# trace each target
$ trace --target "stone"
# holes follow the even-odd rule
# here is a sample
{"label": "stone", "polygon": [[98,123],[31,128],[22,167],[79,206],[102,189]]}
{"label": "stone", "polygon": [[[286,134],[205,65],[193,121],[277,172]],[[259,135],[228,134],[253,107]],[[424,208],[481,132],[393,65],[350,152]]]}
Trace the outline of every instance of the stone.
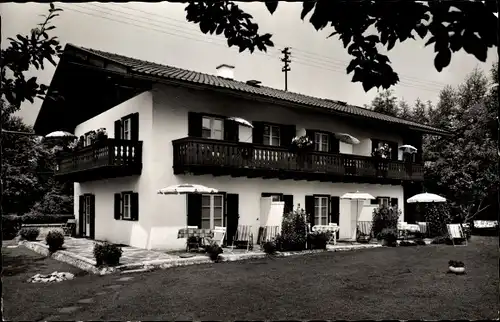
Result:
{"label": "stone", "polygon": [[58,310],[59,313],[71,313],[76,311],[81,307],[75,306],[71,306],[69,307],[65,307]]}
{"label": "stone", "polygon": [[77,302],[79,303],[86,304],[90,304],[94,302],[94,299],[92,298],[85,298],[87,299],[82,299]]}

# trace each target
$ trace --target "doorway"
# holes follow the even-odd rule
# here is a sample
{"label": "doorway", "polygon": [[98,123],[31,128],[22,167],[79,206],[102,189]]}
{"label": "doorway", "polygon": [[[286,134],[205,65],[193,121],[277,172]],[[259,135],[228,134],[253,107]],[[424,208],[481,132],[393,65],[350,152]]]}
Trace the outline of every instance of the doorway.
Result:
{"label": "doorway", "polygon": [[79,224],[80,236],[86,238],[95,239],[95,195],[90,194],[86,194],[79,197]]}

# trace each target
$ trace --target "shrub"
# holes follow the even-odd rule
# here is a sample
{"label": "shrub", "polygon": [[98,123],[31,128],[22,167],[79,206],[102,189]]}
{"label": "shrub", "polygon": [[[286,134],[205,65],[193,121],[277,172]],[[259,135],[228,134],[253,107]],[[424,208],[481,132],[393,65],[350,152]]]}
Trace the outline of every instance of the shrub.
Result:
{"label": "shrub", "polygon": [[278,250],[283,251],[300,251],[305,249],[306,245],[307,238],[306,223],[306,214],[304,210],[297,208],[297,210],[288,213],[284,215],[282,223],[282,228],[281,235],[277,238]]}
{"label": "shrub", "polygon": [[424,240],[420,239],[416,239],[415,241],[414,239],[415,244],[420,246],[424,246],[427,245]]}
{"label": "shrub", "polygon": [[385,240],[387,244],[387,246],[391,247],[395,247],[397,244],[397,229],[391,228],[385,228],[377,235],[377,239],[381,240]]}
{"label": "shrub", "polygon": [[429,233],[433,237],[441,236],[447,234],[447,229],[446,225],[451,223],[452,219],[450,208],[447,204],[442,204],[438,206],[434,205],[426,206],[425,217],[428,224]]}
{"label": "shrub", "polygon": [[216,261],[219,259],[219,255],[223,253],[223,250],[218,244],[214,243],[213,243],[205,247],[206,252],[208,253],[211,260]]}
{"label": "shrub", "polygon": [[19,233],[22,239],[30,241],[35,241],[38,236],[40,232],[38,228],[22,228]]}
{"label": "shrub", "polygon": [[313,232],[309,234],[308,235],[308,244],[310,249],[326,249],[327,244],[330,238],[330,234],[323,232]]}
{"label": "shrub", "polygon": [[449,266],[457,268],[460,267],[465,267],[464,263],[460,261],[458,261],[450,260],[448,263]]}
{"label": "shrub", "polygon": [[431,244],[448,244],[448,245],[452,244],[452,242],[448,237],[444,236],[437,236],[439,237],[435,237],[431,242]]}
{"label": "shrub", "polygon": [[399,246],[417,246],[417,244],[413,242],[409,241],[401,241],[399,244]]}
{"label": "shrub", "polygon": [[75,219],[75,216],[72,214],[66,215],[50,214],[52,215],[38,214],[25,214],[27,215],[19,216],[22,224],[48,224],[65,223],[70,219]]}
{"label": "shrub", "polygon": [[119,260],[122,254],[122,250],[119,246],[106,242],[101,243],[95,243],[94,250],[93,249],[94,256],[96,260],[96,265],[99,266],[105,264],[109,266],[114,266],[119,264]]}
{"label": "shrub", "polygon": [[5,240],[9,240],[15,238],[18,234],[21,228],[21,217],[16,215],[2,215],[2,239]]}
{"label": "shrub", "polygon": [[62,247],[64,243],[64,236],[60,231],[52,230],[50,230],[45,239],[48,246],[49,246],[49,250],[50,252],[54,252],[62,248]]}
{"label": "shrub", "polygon": [[263,243],[262,246],[263,249],[266,254],[270,254],[271,255],[276,253],[277,249],[276,245],[276,241],[272,240],[274,241],[268,241]]}
{"label": "shrub", "polygon": [[388,207],[381,207],[374,209],[372,219],[372,230],[374,234],[377,238],[382,231],[387,228],[393,229],[397,229],[397,225],[400,214],[401,216],[401,211],[396,208]]}

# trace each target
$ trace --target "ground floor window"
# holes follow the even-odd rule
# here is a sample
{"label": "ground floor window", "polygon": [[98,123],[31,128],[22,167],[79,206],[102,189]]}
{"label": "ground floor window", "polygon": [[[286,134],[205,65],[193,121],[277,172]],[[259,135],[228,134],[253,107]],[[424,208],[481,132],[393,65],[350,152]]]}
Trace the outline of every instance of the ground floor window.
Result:
{"label": "ground floor window", "polygon": [[314,217],[314,225],[328,225],[328,204],[329,198],[325,196],[326,197],[320,196],[315,196],[314,199],[315,204]]}
{"label": "ground floor window", "polygon": [[201,224],[201,228],[206,229],[214,229],[215,226],[223,226],[223,215],[224,211],[223,202],[223,195],[214,195],[202,195],[202,205]]}
{"label": "ground floor window", "polygon": [[378,198],[379,204],[379,206],[384,207],[389,207],[389,198],[384,197],[380,197]]}

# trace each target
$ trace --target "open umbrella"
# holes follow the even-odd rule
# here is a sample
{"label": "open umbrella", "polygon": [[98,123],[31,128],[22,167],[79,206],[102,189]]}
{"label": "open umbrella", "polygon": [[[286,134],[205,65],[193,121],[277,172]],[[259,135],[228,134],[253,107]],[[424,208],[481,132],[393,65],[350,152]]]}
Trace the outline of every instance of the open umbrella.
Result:
{"label": "open umbrella", "polygon": [[406,153],[410,153],[412,154],[417,152],[418,150],[417,148],[411,145],[403,145],[398,148],[399,149]]}
{"label": "open umbrella", "polygon": [[209,194],[216,193],[219,191],[216,189],[207,187],[202,185],[193,184],[189,184],[185,183],[187,184],[182,184],[169,186],[165,188],[163,188],[157,191],[158,194],[168,195],[191,194]]}
{"label": "open umbrella", "polygon": [[351,135],[346,133],[336,133],[334,134],[336,138],[345,143],[355,145],[355,144],[359,144],[360,142],[358,139]]}
{"label": "open umbrella", "polygon": [[242,118],[238,117],[228,117],[227,119],[235,122],[241,125],[246,126],[252,128],[253,128],[253,125],[248,121]]}
{"label": "open umbrella", "polygon": [[446,202],[445,198],[435,194],[429,193],[422,193],[413,196],[406,201],[409,203],[439,203]]}
{"label": "open umbrella", "polygon": [[364,193],[357,191],[354,193],[347,193],[341,196],[340,199],[345,199],[356,200],[356,225],[357,223],[359,211],[359,205],[358,200],[368,200],[377,199],[371,195],[367,193]]}
{"label": "open umbrella", "polygon": [[52,138],[69,137],[75,137],[75,135],[69,132],[63,131],[57,131],[50,133],[45,136],[47,138]]}

